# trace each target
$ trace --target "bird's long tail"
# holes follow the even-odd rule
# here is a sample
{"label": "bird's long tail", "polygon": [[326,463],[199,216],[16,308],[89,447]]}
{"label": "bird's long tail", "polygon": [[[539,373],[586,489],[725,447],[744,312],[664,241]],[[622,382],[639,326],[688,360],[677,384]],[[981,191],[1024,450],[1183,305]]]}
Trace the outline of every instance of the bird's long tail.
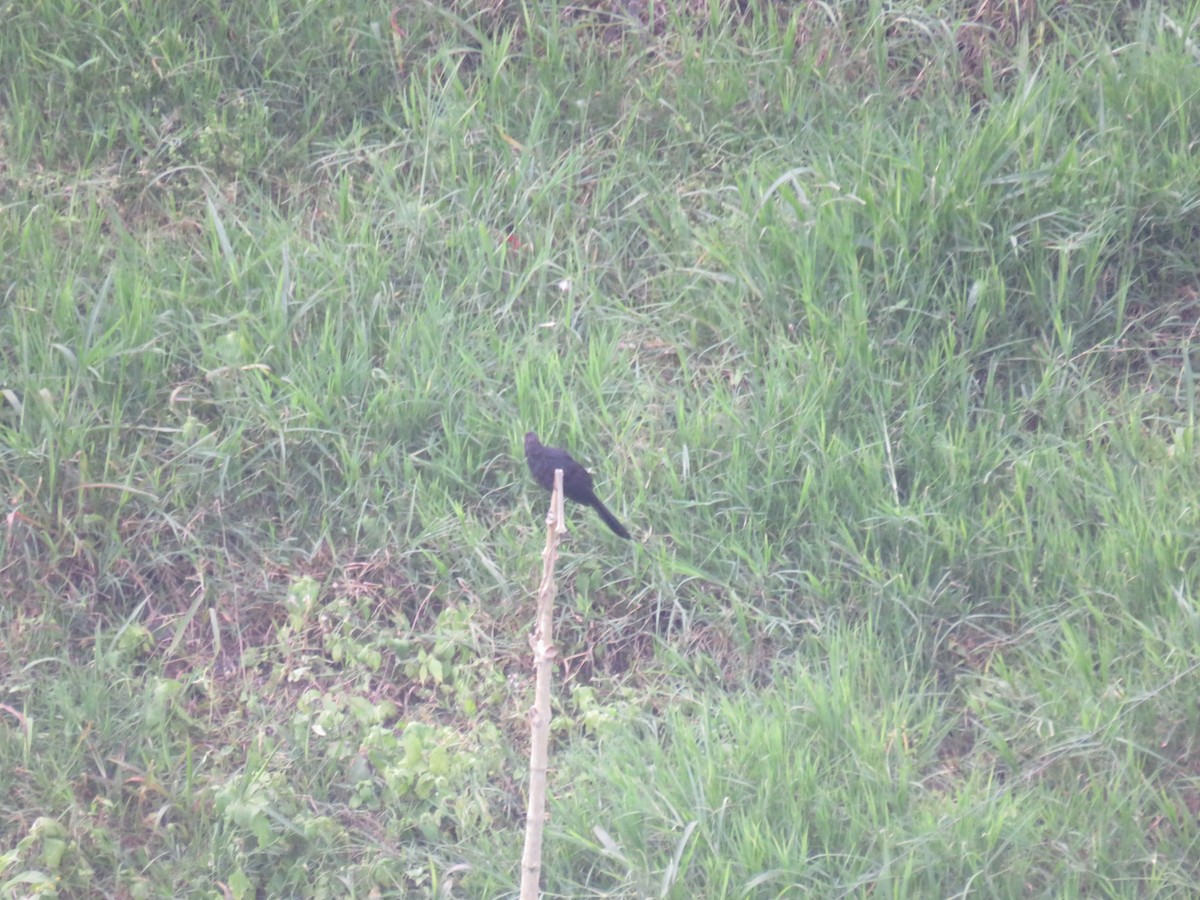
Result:
{"label": "bird's long tail", "polygon": [[607,508],[599,499],[593,498],[592,504],[602,520],[615,534],[624,539],[630,539],[631,535],[628,531],[621,523]]}

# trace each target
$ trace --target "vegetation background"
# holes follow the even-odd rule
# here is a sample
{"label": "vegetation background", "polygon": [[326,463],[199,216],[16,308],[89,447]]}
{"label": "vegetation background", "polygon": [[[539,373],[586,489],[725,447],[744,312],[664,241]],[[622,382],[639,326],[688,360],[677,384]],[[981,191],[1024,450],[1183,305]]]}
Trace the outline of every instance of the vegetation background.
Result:
{"label": "vegetation background", "polygon": [[544,889],[556,897],[1192,897],[1200,877],[1197,338],[1200,327],[1200,3],[1020,0],[643,3],[464,2],[42,0],[0,3],[0,489],[0,892],[10,897],[512,897],[520,858],[531,675],[527,642],[546,500],[524,472],[520,437],[530,428],[592,465],[602,495],[638,538],[622,543],[580,509],[561,569],[560,653]]}

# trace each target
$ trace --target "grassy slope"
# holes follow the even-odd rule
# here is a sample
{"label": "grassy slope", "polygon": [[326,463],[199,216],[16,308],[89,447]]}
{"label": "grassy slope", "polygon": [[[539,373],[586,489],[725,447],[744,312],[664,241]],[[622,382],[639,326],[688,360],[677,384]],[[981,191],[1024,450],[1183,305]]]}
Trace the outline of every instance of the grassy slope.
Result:
{"label": "grassy slope", "polygon": [[0,556],[0,882],[9,893],[124,896],[505,894],[515,880],[522,826],[528,627],[544,500],[524,475],[519,438],[530,427],[590,460],[614,509],[643,540],[626,547],[583,513],[562,566],[564,656],[544,885],[557,896],[1188,895],[1197,878],[1198,753],[1196,353],[1199,72],[1188,40],[1195,4],[1137,15],[1100,2],[988,32],[957,27],[993,3],[894,12],[875,2],[815,8],[791,21],[614,30],[548,9],[506,22],[403,5],[394,25],[357,0],[305,5],[69,4],[58,0],[11,13],[0,44],[10,77],[3,104],[0,474],[9,509]]}

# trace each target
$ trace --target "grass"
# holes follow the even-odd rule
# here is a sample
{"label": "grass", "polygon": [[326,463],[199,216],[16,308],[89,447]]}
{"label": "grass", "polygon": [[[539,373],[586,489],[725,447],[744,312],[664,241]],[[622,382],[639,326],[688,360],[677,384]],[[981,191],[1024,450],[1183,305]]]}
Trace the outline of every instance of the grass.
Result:
{"label": "grass", "polygon": [[640,540],[627,546],[581,510],[560,569],[560,654],[544,885],[548,896],[1191,896],[1198,872],[1197,550],[1196,349],[1198,300],[1195,4],[842,3],[730,13],[719,2],[614,19],[607,5],[399,5],[394,13],[361,3],[133,6],[56,1],[8,10],[0,51],[11,72],[0,106],[0,476],[8,506],[0,555],[0,887],[10,896],[513,896],[518,874],[530,677],[527,642],[545,499],[524,473],[520,437],[530,428],[593,465],[601,494]]}

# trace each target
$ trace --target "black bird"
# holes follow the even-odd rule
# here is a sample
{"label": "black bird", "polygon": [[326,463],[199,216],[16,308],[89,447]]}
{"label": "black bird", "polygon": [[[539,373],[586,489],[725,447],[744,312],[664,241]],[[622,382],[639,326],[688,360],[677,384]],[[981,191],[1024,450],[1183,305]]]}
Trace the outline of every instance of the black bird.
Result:
{"label": "black bird", "polygon": [[630,539],[630,533],[608,509],[595,494],[591,475],[566,450],[542,445],[533,431],[525,434],[525,454],[530,471],[537,483],[548,491],[553,491],[555,469],[563,469],[563,489],[565,497],[575,502],[593,507],[608,527],[621,538]]}

